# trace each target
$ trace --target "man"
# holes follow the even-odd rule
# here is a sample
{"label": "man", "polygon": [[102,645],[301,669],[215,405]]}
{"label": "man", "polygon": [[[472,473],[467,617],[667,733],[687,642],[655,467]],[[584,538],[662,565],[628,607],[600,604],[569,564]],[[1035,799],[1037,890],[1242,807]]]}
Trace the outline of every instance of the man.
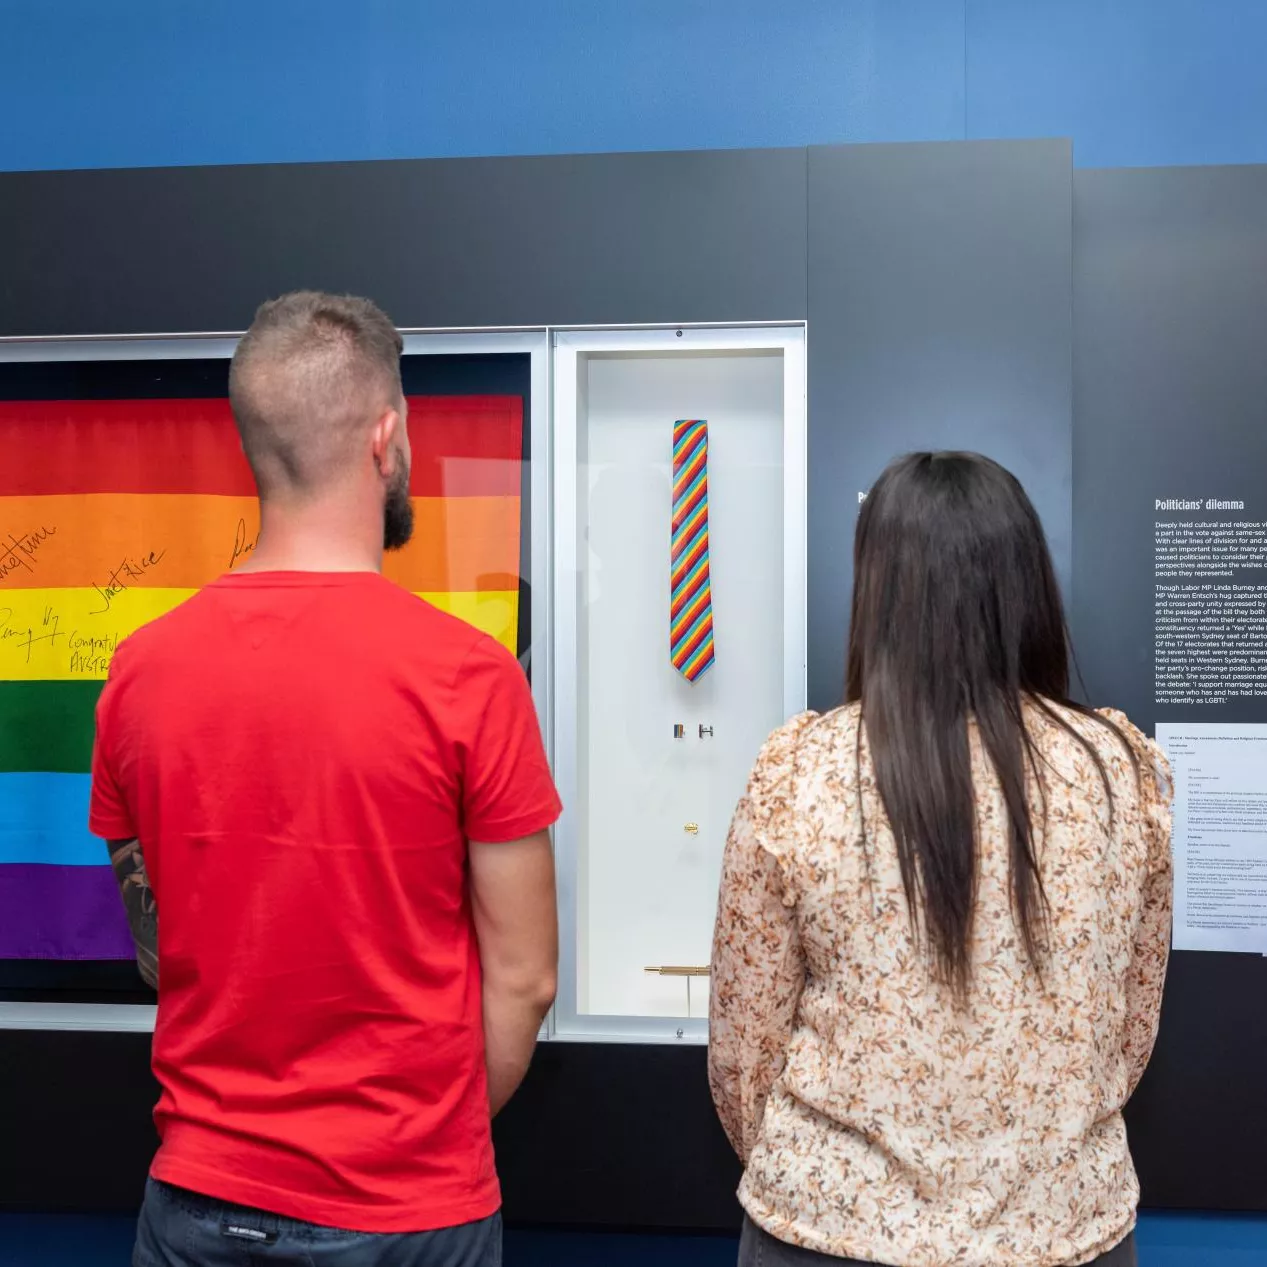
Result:
{"label": "man", "polygon": [[90,824],[109,844],[144,975],[160,989],[152,1063],[162,1091],[155,1117],[161,1138],[140,1221],[134,1264],[302,1263],[314,1267],[480,1267],[500,1263],[500,1200],[489,1123],[521,1081],[555,987],[557,932],[549,829],[559,812],[526,680],[516,661],[493,640],[414,597],[379,575],[383,554],[411,537],[410,455],[399,363],[402,340],[371,302],[302,292],[264,304],[232,360],[229,398],[260,493],[261,532],[249,561],[119,647],[99,707]]}

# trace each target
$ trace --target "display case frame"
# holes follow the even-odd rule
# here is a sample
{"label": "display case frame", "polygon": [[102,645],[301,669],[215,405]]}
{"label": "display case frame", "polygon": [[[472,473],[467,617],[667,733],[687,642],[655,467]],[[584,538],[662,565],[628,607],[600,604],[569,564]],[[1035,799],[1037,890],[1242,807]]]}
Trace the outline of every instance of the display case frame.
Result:
{"label": "display case frame", "polygon": [[580,1008],[582,893],[580,889],[582,843],[578,809],[581,754],[578,735],[578,659],[581,650],[580,549],[577,528],[578,509],[579,429],[586,406],[581,376],[585,357],[633,354],[673,356],[752,353],[783,357],[783,594],[783,717],[791,716],[805,708],[807,652],[807,470],[806,327],[804,323],[755,323],[695,326],[574,328],[552,330],[551,487],[553,654],[551,717],[555,776],[565,808],[554,837],[559,889],[560,945],[558,998],[549,1022],[549,1037],[566,1041],[681,1044],[707,1042],[707,1018],[593,1014]]}
{"label": "display case frame", "polygon": [[[547,595],[550,583],[549,494],[550,375],[549,332],[543,327],[432,330],[402,329],[403,356],[526,354],[530,357],[530,398],[528,402],[529,451],[536,456],[530,466],[530,584],[535,594]],[[85,335],[45,338],[0,337],[0,363],[113,360],[215,359],[231,357],[243,332],[207,332],[122,335]],[[157,1008],[150,1004],[98,1002],[0,1002],[0,1030],[53,1030],[110,1032],[148,1032],[154,1029]],[[550,647],[551,613],[548,601],[531,604],[531,645],[542,650],[533,656],[532,691],[549,750],[552,688]]]}

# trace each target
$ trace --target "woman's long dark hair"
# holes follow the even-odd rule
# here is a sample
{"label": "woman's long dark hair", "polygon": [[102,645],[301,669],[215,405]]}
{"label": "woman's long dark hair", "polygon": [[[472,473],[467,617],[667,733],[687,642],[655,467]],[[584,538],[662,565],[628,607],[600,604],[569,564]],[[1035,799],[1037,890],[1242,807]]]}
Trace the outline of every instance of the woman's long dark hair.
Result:
{"label": "woman's long dark hair", "polygon": [[847,700],[859,703],[877,787],[896,842],[908,905],[928,948],[936,976],[964,998],[971,978],[971,950],[978,870],[977,819],[968,724],[972,718],[1001,785],[1009,821],[1011,890],[1015,917],[1029,961],[1042,974],[1047,911],[1027,793],[1027,776],[1036,778],[1045,813],[1046,797],[1038,757],[1023,716],[1029,701],[1074,736],[1091,756],[1113,800],[1100,754],[1051,707],[1097,716],[1069,698],[1069,646],[1062,603],[1043,529],[1032,504],[1017,480],[997,463],[973,453],[917,453],[898,459],[887,468],[861,506],[855,545],[855,580],[847,677]]}

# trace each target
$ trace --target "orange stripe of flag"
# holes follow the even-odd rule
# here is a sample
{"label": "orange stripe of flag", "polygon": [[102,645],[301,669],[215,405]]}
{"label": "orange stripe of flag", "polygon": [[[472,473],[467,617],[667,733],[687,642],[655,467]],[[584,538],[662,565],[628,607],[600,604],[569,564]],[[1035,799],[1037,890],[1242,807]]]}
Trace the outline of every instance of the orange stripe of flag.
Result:
{"label": "orange stripe of flag", "polygon": [[[0,590],[101,587],[191,589],[200,587],[247,558],[258,536],[258,508],[255,498],[209,494],[91,494],[0,497]],[[516,587],[520,563],[520,509],[518,497],[415,498],[415,539],[403,551],[386,556],[385,574],[414,592],[502,590]]]}
{"label": "orange stripe of flag", "polygon": [[464,497],[414,498],[415,521],[413,541],[405,549],[386,555],[383,574],[412,591],[484,591],[517,587],[520,568],[520,500],[516,497]]}

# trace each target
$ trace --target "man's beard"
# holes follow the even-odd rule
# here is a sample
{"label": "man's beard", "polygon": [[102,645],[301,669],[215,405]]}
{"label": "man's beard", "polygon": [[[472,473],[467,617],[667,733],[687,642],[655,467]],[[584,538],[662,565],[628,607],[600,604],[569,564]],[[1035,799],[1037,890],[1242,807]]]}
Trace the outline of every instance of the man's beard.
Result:
{"label": "man's beard", "polygon": [[414,512],[409,493],[409,471],[398,464],[396,476],[388,489],[384,509],[384,550],[395,551],[401,549],[411,540],[414,524]]}

